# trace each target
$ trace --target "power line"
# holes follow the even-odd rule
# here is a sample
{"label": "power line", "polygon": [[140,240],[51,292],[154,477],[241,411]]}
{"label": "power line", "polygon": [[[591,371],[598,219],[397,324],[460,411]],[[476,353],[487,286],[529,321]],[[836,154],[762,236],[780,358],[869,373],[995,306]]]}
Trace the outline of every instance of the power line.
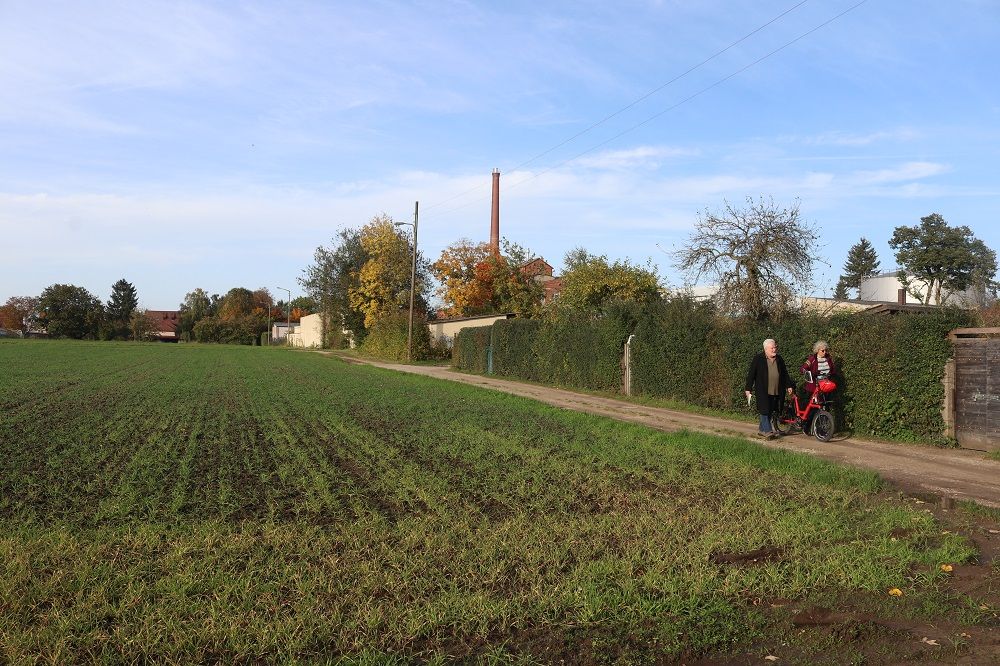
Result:
{"label": "power line", "polygon": [[[803,33],[761,57],[661,111],[574,156],[507,186],[508,190],[535,179],[582,157],[600,148],[645,125],[737,76],[817,31],[839,19],[868,1],[861,0],[855,4],[824,22]],[[442,214],[461,209],[478,202],[473,201],[440,212]],[[446,202],[463,195],[457,195]]]}
{"label": "power line", "polygon": [[[513,167],[507,171],[515,171],[532,163],[589,132],[637,105],[720,56],[803,5],[810,0],[803,0],[782,12],[765,23],[675,77],[646,93],[630,103],[557,144]],[[425,210],[437,207],[480,188],[476,186],[425,208]]]}
{"label": "power line", "polygon": [[745,66],[720,79],[665,109],[576,155],[528,177],[511,185],[507,186],[508,189],[530,181],[580,158],[598,149],[645,125],[720,85],[744,72],[822,28],[837,20],[866,2],[868,0],[860,0],[859,2],[828,20],[802,34]]}

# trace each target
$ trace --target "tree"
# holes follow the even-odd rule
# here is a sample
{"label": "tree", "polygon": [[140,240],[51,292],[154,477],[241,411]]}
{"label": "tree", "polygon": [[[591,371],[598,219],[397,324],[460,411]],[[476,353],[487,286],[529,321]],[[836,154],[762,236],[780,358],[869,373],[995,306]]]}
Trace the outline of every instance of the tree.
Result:
{"label": "tree", "polygon": [[200,288],[197,288],[191,292],[187,293],[180,307],[181,312],[190,312],[196,321],[204,317],[213,314],[211,310],[212,306],[212,302],[211,298],[206,291]]}
{"label": "tree", "polygon": [[841,277],[838,281],[836,285],[835,290],[833,295],[834,299],[843,301],[848,300],[849,296],[848,291],[848,287],[843,277]]}
{"label": "tree", "polygon": [[862,237],[857,244],[850,247],[844,267],[844,273],[840,279],[843,283],[845,288],[855,289],[857,293],[857,299],[861,300],[861,285],[867,279],[878,275],[879,267],[879,262],[876,251],[872,245],[866,238]]}
{"label": "tree", "polygon": [[138,306],[137,292],[134,286],[123,278],[113,284],[110,298],[107,305],[106,312],[108,320],[125,325],[130,321],[132,314]]}
{"label": "tree", "polygon": [[187,339],[192,335],[195,324],[203,318],[212,314],[212,299],[204,289],[197,288],[185,295],[184,301],[180,304],[177,328],[178,335],[186,335]]}
{"label": "tree", "polygon": [[129,327],[132,339],[136,341],[146,341],[152,339],[156,331],[156,325],[150,317],[145,309],[135,309],[132,314],[129,321]]}
{"label": "tree", "polygon": [[361,243],[361,232],[356,229],[340,230],[330,247],[319,246],[314,253],[314,263],[306,268],[303,276],[297,279],[308,294],[317,304],[317,309],[323,316],[324,326],[333,329],[323,335],[326,340],[330,332],[339,334],[341,329],[348,330],[359,344],[365,338],[364,314],[350,305],[349,293],[357,275],[368,259],[368,255]]}
{"label": "tree", "polygon": [[817,259],[819,233],[816,227],[801,219],[798,202],[789,208],[778,208],[771,199],[758,201],[748,196],[746,208],[735,208],[727,201],[721,214],[705,212],[696,225],[695,230],[683,247],[675,253],[676,266],[696,283],[707,275],[719,285],[715,300],[720,312],[762,319],[780,315],[789,308],[796,292],[807,290],[811,285],[813,264]]}
{"label": "tree", "polygon": [[315,299],[310,296],[299,296],[291,300],[290,305],[293,311],[297,309],[305,315],[306,315],[316,312],[318,309]]}
{"label": "tree", "polygon": [[472,242],[466,239],[460,239],[444,250],[440,258],[432,266],[435,275],[442,284],[438,292],[446,304],[445,313],[453,317],[512,312],[521,317],[537,316],[540,310],[543,288],[530,275],[526,275],[522,268],[533,256],[527,249],[506,239],[502,239],[502,252],[497,255],[492,253],[489,244]]}
{"label": "tree", "polygon": [[493,290],[492,285],[482,279],[492,274],[485,264],[492,256],[489,243],[474,243],[467,239],[460,239],[444,249],[438,259],[430,266],[433,274],[441,285],[437,293],[445,304],[444,315],[451,317],[463,317],[489,313],[492,307]]}
{"label": "tree", "polygon": [[[365,327],[370,328],[378,318],[408,307],[411,277],[412,245],[407,236],[399,231],[391,217],[383,214],[374,218],[360,230],[360,241],[367,258],[361,267],[348,291],[349,301],[352,308],[363,314]],[[414,308],[426,313],[427,305],[424,295],[428,281],[426,267],[418,256]]]}
{"label": "tree", "polygon": [[103,307],[99,299],[84,288],[65,284],[55,284],[46,288],[39,297],[39,323],[52,337],[66,337],[79,339],[96,337],[103,317]]}
{"label": "tree", "polygon": [[610,263],[605,255],[592,255],[582,248],[574,248],[564,257],[564,270],[560,276],[563,284],[558,303],[558,307],[568,307],[585,311],[598,311],[612,301],[638,302],[643,303],[660,299],[661,287],[659,277],[651,267],[645,268],[632,264],[627,260]]}
{"label": "tree", "polygon": [[254,297],[254,293],[245,288],[239,287],[229,290],[223,298],[222,302],[218,315],[222,320],[228,320],[247,315],[253,312],[255,304]]}
{"label": "tree", "polygon": [[0,309],[0,328],[19,332],[23,338],[35,324],[39,299],[35,297],[10,297]]}
{"label": "tree", "polygon": [[896,227],[888,246],[896,251],[896,261],[904,270],[900,279],[907,291],[925,303],[945,304],[952,294],[971,288],[986,293],[995,294],[998,286],[994,279],[997,269],[996,254],[974,235],[967,226],[951,227],[940,214],[935,213],[921,218],[921,225]]}

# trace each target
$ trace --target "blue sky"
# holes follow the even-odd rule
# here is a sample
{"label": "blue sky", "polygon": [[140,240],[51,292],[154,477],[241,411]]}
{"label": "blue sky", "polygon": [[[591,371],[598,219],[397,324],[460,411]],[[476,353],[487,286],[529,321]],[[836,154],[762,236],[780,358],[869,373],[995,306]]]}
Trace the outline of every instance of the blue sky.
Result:
{"label": "blue sky", "polygon": [[[457,238],[489,239],[490,171],[501,169],[501,233],[560,267],[564,253],[579,245],[593,253],[657,264],[668,286],[683,283],[666,253],[685,240],[702,212],[753,196],[800,204],[802,216],[825,230],[815,293],[830,294],[851,246],[863,236],[873,242],[885,269],[896,265],[887,243],[894,228],[936,211],[1000,251],[1000,75],[1000,1],[867,0],[780,1],[510,2],[64,2],[0,0],[0,296],[36,295],[53,282],[74,283],[105,299],[121,276],[135,284],[143,307],[172,309],[196,286],[218,294],[236,286],[293,289],[317,246],[382,212],[406,222],[420,200],[420,248],[431,260]],[[655,91],[595,128],[596,123]]]}

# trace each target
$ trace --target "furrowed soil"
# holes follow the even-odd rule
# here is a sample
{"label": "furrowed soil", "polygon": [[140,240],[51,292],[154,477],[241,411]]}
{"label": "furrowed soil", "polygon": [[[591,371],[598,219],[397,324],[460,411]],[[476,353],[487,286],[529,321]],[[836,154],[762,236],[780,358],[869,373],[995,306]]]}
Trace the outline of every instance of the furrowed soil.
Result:
{"label": "furrowed soil", "polygon": [[870,473],[732,438],[688,432],[668,433],[550,407],[521,398],[286,350],[216,346],[0,340],[0,663],[412,663],[435,662],[760,664],[775,663],[996,663],[1000,646],[1000,527],[995,513],[968,504],[949,508],[901,494]]}

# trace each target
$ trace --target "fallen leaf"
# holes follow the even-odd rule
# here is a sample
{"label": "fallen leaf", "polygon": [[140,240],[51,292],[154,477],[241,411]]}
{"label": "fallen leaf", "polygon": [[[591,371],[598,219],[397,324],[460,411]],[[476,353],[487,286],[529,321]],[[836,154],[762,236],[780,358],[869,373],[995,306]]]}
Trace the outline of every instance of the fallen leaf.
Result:
{"label": "fallen leaf", "polygon": [[954,567],[950,564],[940,564],[940,569],[945,572],[952,572]]}
{"label": "fallen leaf", "polygon": [[969,634],[965,632],[960,633],[960,637],[965,638],[970,638],[973,637]]}
{"label": "fallen leaf", "polygon": [[777,657],[773,655],[767,655],[767,656],[763,658],[767,661],[773,662],[778,661],[778,657]]}
{"label": "fallen leaf", "polygon": [[930,639],[926,637],[923,637],[920,641],[924,643],[933,646],[939,646],[939,642],[938,641],[934,639]]}
{"label": "fallen leaf", "polygon": [[990,534],[1000,534],[1000,530],[991,529],[987,529]]}
{"label": "fallen leaf", "polygon": [[985,604],[981,604],[979,607],[980,610],[989,610],[989,606]]}
{"label": "fallen leaf", "polygon": [[888,589],[888,594],[892,596],[900,597],[903,596],[903,591],[898,588],[893,588],[889,590]]}

